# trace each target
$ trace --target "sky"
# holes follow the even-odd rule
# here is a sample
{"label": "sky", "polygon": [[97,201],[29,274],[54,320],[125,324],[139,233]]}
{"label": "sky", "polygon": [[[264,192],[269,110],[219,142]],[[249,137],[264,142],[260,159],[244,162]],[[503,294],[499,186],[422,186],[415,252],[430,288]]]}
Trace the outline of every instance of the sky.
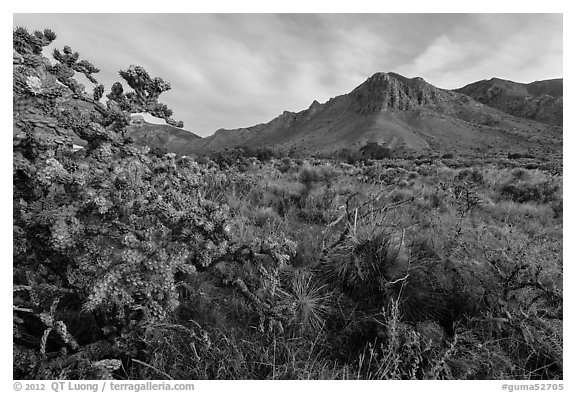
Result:
{"label": "sky", "polygon": [[305,109],[315,100],[321,102],[351,91],[374,73],[393,71],[408,77],[420,76],[435,86],[448,89],[457,88],[476,81],[496,77],[522,82],[563,77],[563,14],[157,14],[13,14],[13,26],[23,26],[31,30],[50,28],[57,34],[57,40],[43,52],[50,57],[53,49],[69,45],[101,70],[95,77],[108,89],[116,81],[122,81],[117,72],[131,65],[142,65],[153,77],[158,76],[171,83],[172,89],[159,98],[173,110],[175,120],[184,120],[184,128],[204,137],[221,128],[240,128],[267,122],[286,110],[297,112]]}

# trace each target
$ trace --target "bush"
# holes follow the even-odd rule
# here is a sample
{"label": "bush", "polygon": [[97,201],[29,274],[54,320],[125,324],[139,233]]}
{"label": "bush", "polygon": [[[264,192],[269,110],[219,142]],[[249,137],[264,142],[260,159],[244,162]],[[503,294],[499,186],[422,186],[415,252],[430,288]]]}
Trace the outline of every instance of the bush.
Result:
{"label": "bush", "polygon": [[533,154],[529,153],[525,152],[527,153],[508,153],[508,159],[518,159],[525,158],[532,159],[536,157]]}
{"label": "bush", "polygon": [[374,142],[369,142],[359,150],[361,157],[368,159],[380,160],[393,157],[392,151],[387,147],[383,145],[379,145],[378,143]]}
{"label": "bush", "polygon": [[287,157],[283,158],[277,168],[280,172],[284,174],[292,170],[293,169],[292,162],[291,158]]}
{"label": "bush", "polygon": [[507,183],[501,187],[500,192],[503,198],[511,200],[520,203],[534,202],[541,203],[546,203],[554,201],[557,199],[556,194],[559,188],[558,184],[554,184],[550,181],[543,181],[538,183],[522,182],[516,184],[512,183]]}
{"label": "bush", "polygon": [[465,181],[470,182],[474,184],[480,185],[484,183],[484,177],[481,171],[478,168],[470,169],[467,168],[459,171],[457,176],[455,180],[459,182]]}
{"label": "bush", "polygon": [[[75,71],[82,72],[95,84],[93,76],[98,70],[67,47],[53,55],[60,63],[53,67],[41,54],[40,46],[46,46],[55,36],[49,30],[31,35],[21,28],[14,30],[14,125],[20,134],[14,149],[14,235],[15,343],[21,348],[37,348],[40,358],[53,351],[53,365],[21,377],[55,378],[51,370],[67,360],[66,350],[80,353],[88,345],[108,348],[98,355],[85,352],[86,372],[105,356],[119,357],[123,351],[109,349],[106,339],[128,339],[144,325],[165,320],[178,304],[177,284],[185,277],[207,267],[226,253],[228,245],[228,206],[217,205],[201,196],[201,169],[189,161],[175,159],[174,155],[150,155],[147,147],[136,146],[122,136],[130,113],[144,111],[165,119],[170,124],[182,126],[170,118],[171,111],[156,99],[171,86],[159,78],[151,78],[143,68],[133,66],[119,73],[135,91],[124,94],[120,82],[113,85],[106,107],[83,91],[83,87],[72,78]],[[70,138],[73,133],[88,142],[86,148],[75,154]],[[80,107],[81,122],[73,121],[68,114]],[[20,359],[23,353],[17,350],[14,355]],[[81,311],[85,316],[82,323],[78,317]]]}

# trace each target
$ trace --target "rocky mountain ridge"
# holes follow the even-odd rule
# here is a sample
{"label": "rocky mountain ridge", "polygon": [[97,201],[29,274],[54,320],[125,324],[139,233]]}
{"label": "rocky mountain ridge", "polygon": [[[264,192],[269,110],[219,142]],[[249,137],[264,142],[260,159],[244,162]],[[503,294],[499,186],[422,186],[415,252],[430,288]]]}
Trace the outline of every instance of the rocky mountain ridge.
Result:
{"label": "rocky mountain ridge", "polygon": [[540,143],[557,146],[561,145],[561,129],[508,114],[484,104],[461,92],[437,88],[421,78],[407,78],[394,72],[384,73],[379,71],[349,93],[335,97],[324,103],[314,102],[306,109],[296,113],[286,111],[269,122],[251,127],[232,130],[220,129],[213,135],[205,138],[196,145],[195,151],[210,151],[243,146],[264,146],[287,151],[299,150],[307,154],[325,153],[345,148],[355,149],[367,142],[378,142],[395,149],[448,151],[461,150],[486,151],[494,147],[505,148],[524,147]]}
{"label": "rocky mountain ridge", "polygon": [[563,126],[563,79],[555,79],[539,81],[526,84],[495,78],[491,79],[479,81],[455,90],[457,92],[465,94],[484,104],[509,114],[551,125]]}

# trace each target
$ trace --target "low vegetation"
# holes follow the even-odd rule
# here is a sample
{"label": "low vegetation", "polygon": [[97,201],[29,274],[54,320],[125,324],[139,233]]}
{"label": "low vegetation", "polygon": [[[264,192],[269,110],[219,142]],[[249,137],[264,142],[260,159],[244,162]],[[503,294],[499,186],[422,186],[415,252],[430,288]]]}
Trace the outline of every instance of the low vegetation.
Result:
{"label": "low vegetation", "polygon": [[[170,85],[133,65],[120,75],[134,91],[124,93],[121,83],[114,84],[103,105],[103,86],[88,95],[72,76],[82,71],[92,82],[97,69],[66,47],[54,67],[42,55],[42,49],[56,38],[52,31],[30,33],[21,27],[14,31],[14,149],[13,374],[16,379],[563,379],[562,162],[531,158],[529,163],[504,157],[391,157],[388,149],[370,144],[363,159],[290,158],[270,150],[237,149],[234,153],[192,157],[163,154],[134,144],[122,134],[131,113],[146,111],[177,125],[168,108],[156,100]],[[70,137],[75,134],[88,142],[87,148],[74,152]]]}

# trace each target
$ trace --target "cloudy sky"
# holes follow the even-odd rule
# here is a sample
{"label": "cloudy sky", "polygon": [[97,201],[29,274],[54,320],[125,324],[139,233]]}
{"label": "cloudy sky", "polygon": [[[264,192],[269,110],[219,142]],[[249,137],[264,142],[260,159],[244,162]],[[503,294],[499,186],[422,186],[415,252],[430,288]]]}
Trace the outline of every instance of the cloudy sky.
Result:
{"label": "cloudy sky", "polygon": [[13,14],[14,26],[26,26],[29,30],[51,28],[59,36],[45,54],[67,44],[102,70],[96,77],[109,89],[113,82],[119,80],[118,71],[132,64],[144,66],[152,76],[159,76],[172,83],[172,90],[162,95],[160,100],[173,109],[175,119],[184,121],[185,128],[201,136],[209,135],[219,128],[239,128],[267,122],[285,110],[299,111],[307,108],[314,99],[324,102],[332,97],[349,92],[375,72],[393,71],[409,77],[420,76],[438,87],[456,88],[478,80],[496,77],[522,82],[562,77],[563,20],[561,14]]}

